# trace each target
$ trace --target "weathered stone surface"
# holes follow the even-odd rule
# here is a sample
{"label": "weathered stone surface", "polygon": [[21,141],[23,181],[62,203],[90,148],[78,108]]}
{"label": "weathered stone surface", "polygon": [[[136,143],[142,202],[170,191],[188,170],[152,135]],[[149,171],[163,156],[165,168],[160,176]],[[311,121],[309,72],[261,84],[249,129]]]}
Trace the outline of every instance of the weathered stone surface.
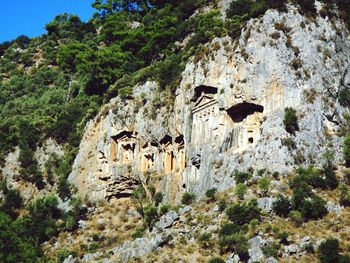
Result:
{"label": "weathered stone surface", "polygon": [[263,258],[264,260],[264,255],[262,250],[261,247],[266,245],[266,241],[260,236],[256,236],[248,241],[250,247],[248,250],[249,255],[250,257],[248,262],[252,263],[253,262],[262,262]]}
{"label": "weathered stone surface", "polygon": [[171,227],[174,222],[174,221],[179,219],[179,215],[174,211],[171,211],[161,217],[157,223],[156,221],[155,227],[162,230],[166,228]]}
{"label": "weathered stone surface", "polygon": [[[317,17],[304,28],[299,26],[306,19],[291,6],[289,12],[268,11],[260,18],[249,20],[236,46],[229,37],[215,38],[207,47],[215,43],[220,48],[210,51],[210,55],[197,63],[190,61],[182,74],[182,80],[174,97],[161,95],[162,106],[156,107],[152,104],[157,92],[157,83],[151,82],[135,86],[133,95],[127,100],[115,98],[105,105],[98,116],[88,124],[69,180],[77,187],[80,195],[94,201],[115,197],[124,197],[130,194],[134,184],[144,180],[145,173],[160,176],[156,187],[165,194],[166,202],[178,202],[184,192],[192,191],[200,197],[209,189],[215,187],[220,191],[232,187],[235,183],[231,175],[233,170],[264,169],[271,173],[285,173],[302,164],[314,163],[321,166],[327,145],[325,141],[329,140],[335,149],[334,165],[342,165],[342,139],[335,134],[344,120],[342,116],[346,109],[341,106],[336,98],[339,90],[349,85],[349,59],[350,41],[344,26],[338,19],[331,23],[328,19]],[[283,123],[285,107],[296,108],[300,130],[292,138],[285,130]],[[287,34],[270,25],[281,23],[293,29]],[[297,149],[290,149],[281,142],[286,138],[294,140]],[[295,67],[296,60],[294,50],[299,50],[299,63]],[[229,1],[220,2],[223,9],[228,7]],[[277,40],[271,37],[275,31],[281,35]],[[322,50],[326,50],[331,55],[325,58]],[[291,44],[286,46],[287,39]]]}
{"label": "weathered stone surface", "polygon": [[260,198],[257,200],[258,204],[258,207],[263,210],[267,212],[271,212],[273,207],[273,204],[276,200],[276,198],[273,198],[267,197],[265,198]]}
{"label": "weathered stone surface", "polygon": [[270,257],[266,259],[266,263],[278,263],[278,260],[277,259],[273,257]]}
{"label": "weathered stone surface", "polygon": [[178,212],[179,215],[183,215],[192,210],[192,207],[188,206],[187,206],[180,208]]}
{"label": "weathered stone surface", "polygon": [[122,262],[126,262],[131,259],[135,258],[139,258],[153,251],[157,248],[164,242],[164,238],[160,235],[157,235],[151,238],[138,238],[132,241],[129,241],[125,243],[120,247],[113,249],[113,252],[120,255],[120,259]]}
{"label": "weathered stone surface", "polygon": [[332,202],[333,201],[328,201],[326,207],[328,212],[333,212],[337,214],[338,215],[340,214],[343,208],[340,204]]}
{"label": "weathered stone surface", "polygon": [[159,247],[165,240],[164,236],[160,235],[155,235],[153,234],[146,238],[138,238],[134,240],[128,241],[122,244],[121,246],[115,247],[110,250],[103,252],[98,252],[90,254],[85,254],[80,262],[95,262],[98,258],[102,257],[104,253],[110,253],[118,257],[121,262],[127,262],[132,259],[139,258],[153,251]]}
{"label": "weathered stone surface", "polygon": [[226,259],[226,263],[238,263],[240,262],[240,258],[238,254],[233,254],[235,253],[231,254],[227,260]]}

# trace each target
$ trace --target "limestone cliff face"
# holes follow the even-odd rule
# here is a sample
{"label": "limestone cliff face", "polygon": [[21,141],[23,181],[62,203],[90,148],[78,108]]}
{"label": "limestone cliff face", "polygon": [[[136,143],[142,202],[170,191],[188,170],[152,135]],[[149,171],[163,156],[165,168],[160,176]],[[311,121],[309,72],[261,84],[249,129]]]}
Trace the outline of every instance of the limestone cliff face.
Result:
{"label": "limestone cliff face", "polygon": [[[173,202],[178,200],[183,192],[191,191],[201,196],[212,186],[221,190],[232,187],[235,183],[231,175],[234,170],[265,170],[265,174],[290,172],[295,166],[313,163],[321,166],[326,147],[334,149],[336,165],[342,165],[342,138],[335,134],[344,125],[343,114],[346,109],[342,108],[337,100],[339,89],[350,87],[350,40],[347,29],[340,21],[319,18],[307,19],[290,6],[288,13],[279,13],[271,9],[261,18],[250,20],[243,31],[239,40],[234,42],[228,37],[214,40],[207,44],[208,52],[195,62],[188,63],[182,77],[182,81],[176,92],[175,98],[170,94],[158,95],[156,83],[148,82],[135,88],[133,96],[129,98],[114,98],[105,106],[97,117],[87,125],[85,134],[69,180],[78,187],[79,194],[93,201],[115,197],[128,196],[137,182],[146,182],[150,180],[165,194],[168,201]],[[283,123],[285,107],[293,107],[298,113],[300,130],[294,137],[286,132]],[[289,149],[282,141],[287,138],[295,142],[295,149]]]}

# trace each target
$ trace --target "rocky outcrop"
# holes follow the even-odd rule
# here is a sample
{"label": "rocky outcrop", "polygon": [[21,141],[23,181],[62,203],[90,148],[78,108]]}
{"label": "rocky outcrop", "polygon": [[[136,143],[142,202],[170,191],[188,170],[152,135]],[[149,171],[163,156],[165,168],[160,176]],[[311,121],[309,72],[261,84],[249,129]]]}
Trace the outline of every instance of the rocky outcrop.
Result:
{"label": "rocky outcrop", "polygon": [[161,217],[159,221],[155,224],[155,228],[162,230],[171,227],[174,222],[175,221],[179,219],[179,215],[174,211],[171,211]]}
{"label": "rocky outcrop", "polygon": [[[342,165],[342,139],[335,134],[344,122],[343,117],[344,110],[337,101],[338,91],[348,85],[350,44],[347,28],[339,21],[320,17],[310,20],[298,13],[295,7],[290,6],[288,14],[269,9],[263,17],[249,20],[238,41],[233,42],[229,37],[218,38],[207,44],[210,53],[197,63],[189,62],[182,76],[182,80],[175,95],[165,93],[160,96],[155,82],[149,82],[135,87],[133,95],[127,99],[115,98],[105,105],[98,116],[88,124],[69,180],[77,186],[80,195],[93,201],[129,195],[134,183],[152,181],[159,191],[163,191],[168,202],[178,202],[183,192],[190,191],[202,197],[206,190],[213,187],[224,190],[235,184],[232,174],[234,170],[266,170],[266,174],[290,172],[296,166],[313,163],[322,166],[323,154],[328,146],[336,149],[334,164]],[[283,123],[285,107],[294,107],[298,113],[300,130],[293,136],[286,132]],[[296,145],[292,148],[288,147],[286,140]]]}
{"label": "rocky outcrop", "polygon": [[[103,252],[98,252],[91,254],[87,254],[82,258],[81,262],[92,262],[103,256],[105,254],[113,255],[117,258],[122,262],[127,262],[132,259],[139,258],[153,251],[159,247],[166,240],[164,236],[160,235],[155,235],[145,238],[138,238],[134,240],[128,241],[124,243],[120,246],[113,248],[111,250]],[[66,261],[68,261],[71,257]]]}
{"label": "rocky outcrop", "polygon": [[248,249],[249,257],[250,257],[248,262],[262,262],[263,258],[264,260],[264,255],[262,249],[262,247],[266,245],[266,241],[261,237],[260,236],[256,236],[248,241],[250,248]]}

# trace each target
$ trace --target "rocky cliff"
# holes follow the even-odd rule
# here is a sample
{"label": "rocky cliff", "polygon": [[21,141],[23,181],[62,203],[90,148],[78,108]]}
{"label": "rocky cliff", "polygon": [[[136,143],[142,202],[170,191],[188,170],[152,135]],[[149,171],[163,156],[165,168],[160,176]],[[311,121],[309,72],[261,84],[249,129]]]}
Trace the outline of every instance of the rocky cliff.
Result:
{"label": "rocky cliff", "polygon": [[[152,182],[165,196],[168,202],[177,202],[183,192],[191,191],[202,197],[206,190],[213,187],[224,190],[235,184],[232,174],[234,170],[244,171],[249,170],[266,175],[287,173],[297,166],[307,164],[322,165],[324,152],[328,149],[335,151],[334,164],[342,166],[342,138],[336,134],[345,124],[344,115],[345,109],[338,103],[338,94],[341,89],[350,88],[350,41],[348,31],[342,21],[319,16],[308,18],[300,14],[294,6],[289,6],[286,13],[270,10],[262,17],[249,20],[242,31],[240,38],[234,42],[228,37],[214,39],[211,43],[207,43],[203,52],[192,59],[182,74],[182,81],[174,94],[160,92],[155,82],[149,82],[135,87],[132,96],[112,99],[101,111],[96,118],[88,123],[69,180],[77,187],[79,195],[92,201],[129,196],[136,184]],[[294,135],[287,133],[283,124],[284,111],[287,106],[296,109],[299,121],[299,131]],[[316,2],[318,10],[321,4]]]}

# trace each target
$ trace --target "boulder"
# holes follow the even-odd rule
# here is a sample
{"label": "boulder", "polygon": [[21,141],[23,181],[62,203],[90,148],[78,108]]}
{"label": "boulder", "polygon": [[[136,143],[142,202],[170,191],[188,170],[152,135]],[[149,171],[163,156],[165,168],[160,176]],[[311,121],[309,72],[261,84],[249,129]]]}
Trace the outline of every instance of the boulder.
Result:
{"label": "boulder", "polygon": [[180,208],[178,212],[180,216],[183,215],[188,212],[192,210],[192,207],[188,206],[184,206],[186,207]]}
{"label": "boulder", "polygon": [[329,201],[328,200],[326,207],[328,212],[333,212],[338,215],[341,213],[342,207],[340,204]]}
{"label": "boulder", "polygon": [[114,254],[119,254],[120,259],[122,262],[126,262],[134,258],[139,258],[157,249],[165,240],[165,238],[161,235],[155,235],[155,236],[147,238],[138,238],[134,240],[125,242],[122,246],[113,249]]}
{"label": "boulder", "polygon": [[257,200],[258,204],[258,207],[263,210],[267,212],[271,212],[272,210],[273,204],[276,200],[276,198],[273,198],[267,197],[265,198],[260,198]]}
{"label": "boulder", "polygon": [[232,253],[226,261],[226,263],[238,263],[240,262],[240,258],[238,254]]}
{"label": "boulder", "polygon": [[174,211],[171,211],[161,217],[159,221],[155,224],[155,227],[160,230],[162,230],[171,227],[173,225],[174,221],[179,219],[179,215]]}
{"label": "boulder", "polygon": [[277,259],[273,257],[270,257],[266,259],[266,263],[278,263],[278,260]]}
{"label": "boulder", "polygon": [[248,262],[250,263],[257,262],[262,262],[263,258],[264,260],[264,255],[262,250],[261,247],[266,245],[266,241],[260,236],[256,236],[248,241],[250,247],[248,250],[249,255],[250,257]]}

